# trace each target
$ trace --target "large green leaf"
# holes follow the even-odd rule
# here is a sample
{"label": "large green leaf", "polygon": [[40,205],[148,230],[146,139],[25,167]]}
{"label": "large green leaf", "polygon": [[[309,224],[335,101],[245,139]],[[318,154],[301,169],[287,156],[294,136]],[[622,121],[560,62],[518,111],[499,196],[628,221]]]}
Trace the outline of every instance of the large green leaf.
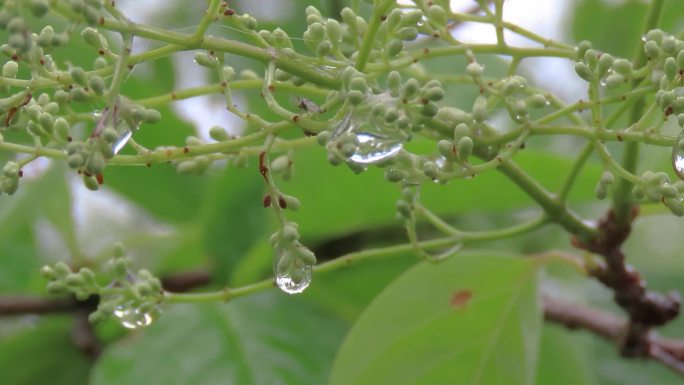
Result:
{"label": "large green leaf", "polygon": [[70,335],[71,320],[62,318],[54,319],[42,321],[36,328],[27,329],[20,333],[0,342],[0,370],[3,384],[22,385],[48,384],[53,385],[82,385],[87,383],[90,363],[85,354],[77,349],[71,340]]}
{"label": "large green leaf", "polygon": [[295,298],[279,293],[270,293],[233,301],[227,304],[179,305],[162,315],[159,321],[137,335],[133,335],[106,350],[96,365],[92,377],[91,385],[128,385],[132,384],[161,385],[186,384],[201,385],[218,384],[222,385],[237,384],[241,385],[320,384],[324,382],[335,351],[344,332],[344,326],[338,321]]}
{"label": "large green leaf", "polygon": [[466,253],[437,265],[421,264],[404,274],[379,295],[361,316],[346,338],[336,358],[329,384],[381,385],[454,384],[533,384],[537,366],[537,348],[541,323],[541,315],[538,307],[536,278],[539,265],[537,261],[493,253]]}

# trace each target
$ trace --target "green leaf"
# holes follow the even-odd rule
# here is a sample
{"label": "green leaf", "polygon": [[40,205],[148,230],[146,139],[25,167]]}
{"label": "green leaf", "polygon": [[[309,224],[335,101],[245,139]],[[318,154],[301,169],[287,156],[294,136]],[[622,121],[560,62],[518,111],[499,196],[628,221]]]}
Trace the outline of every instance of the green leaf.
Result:
{"label": "green leaf", "polygon": [[344,328],[338,321],[295,298],[278,293],[266,293],[261,295],[235,300],[227,304],[179,305],[162,315],[156,324],[108,348],[97,362],[92,376],[91,385],[124,385],[137,384],[156,385],[183,384],[206,385],[229,385],[324,384],[335,351],[344,332]]}
{"label": "green leaf", "polygon": [[87,383],[90,367],[90,363],[85,354],[77,349],[71,340],[70,333],[71,320],[67,318],[53,318],[41,322],[36,328],[27,329],[20,333],[0,342],[0,369],[3,384],[22,385],[48,384],[53,385],[78,385]]}
{"label": "green leaf", "polygon": [[[284,191],[299,198],[303,205],[298,212],[291,214],[291,218],[299,223],[301,232],[305,237],[323,238],[395,223],[395,202],[401,196],[399,187],[385,180],[382,169],[371,167],[366,172],[356,175],[344,166],[333,167],[324,161],[325,155],[321,147],[297,151],[294,159],[295,175],[292,182],[282,185]],[[427,184],[421,188],[421,197],[428,207],[437,213],[446,214],[517,209],[534,205],[533,201],[505,177],[494,169],[472,179],[452,180],[449,185]],[[555,155],[525,150],[516,156],[515,161],[533,177],[550,190],[558,190],[575,160]],[[588,163],[569,198],[573,202],[595,200],[594,187],[603,169],[596,163]],[[486,199],[493,196],[497,199]],[[506,192],[495,195],[499,191]]]}
{"label": "green leaf", "polygon": [[264,208],[262,201],[265,188],[263,179],[258,174],[256,168],[245,168],[225,167],[221,176],[213,179],[208,186],[204,199],[203,214],[201,220],[205,248],[208,258],[213,264],[212,271],[218,283],[225,283],[231,272],[258,239],[266,237],[266,230],[267,214],[273,214]]}
{"label": "green leaf", "polygon": [[543,329],[536,384],[542,385],[550,384],[559,385],[593,385],[597,383],[592,360],[592,343],[591,339],[596,337],[579,332],[573,332],[556,325],[546,324]]}
{"label": "green leaf", "polygon": [[538,307],[536,277],[539,265],[537,261],[512,257],[505,254],[479,252],[465,254],[436,265],[420,264],[403,275],[383,291],[363,314],[347,336],[336,358],[329,384],[381,385],[438,384],[533,384],[537,366],[537,348],[542,318]]}

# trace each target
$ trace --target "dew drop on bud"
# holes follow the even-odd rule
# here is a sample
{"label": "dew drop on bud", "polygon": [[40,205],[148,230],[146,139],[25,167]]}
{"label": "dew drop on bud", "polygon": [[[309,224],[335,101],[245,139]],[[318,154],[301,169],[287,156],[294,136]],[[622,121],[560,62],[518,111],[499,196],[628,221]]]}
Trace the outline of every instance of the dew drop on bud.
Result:
{"label": "dew drop on bud", "polygon": [[[343,139],[351,137],[355,138],[354,144],[355,148],[347,158],[348,162],[361,166],[379,163],[399,153],[409,136],[407,132],[398,128],[395,119],[388,123],[384,118],[373,116],[372,111],[372,106],[379,103],[391,104],[395,101],[385,94],[368,97],[368,102],[355,108],[342,119],[333,132],[329,144],[336,145]],[[403,110],[398,113],[403,116]]]}
{"label": "dew drop on bud", "polygon": [[123,327],[130,329],[138,329],[149,325],[155,320],[152,314],[135,307],[128,307],[121,305],[116,307],[113,313]]}
{"label": "dew drop on bud", "polygon": [[276,284],[281,291],[290,294],[295,294],[302,293],[310,284],[312,277],[312,266],[303,262],[300,258],[294,258],[288,263],[283,263],[282,256],[277,256],[274,260],[274,271]]}
{"label": "dew drop on bud", "polygon": [[676,142],[673,148],[672,155],[672,165],[675,172],[680,179],[684,180],[684,130],[682,130],[678,137]]}

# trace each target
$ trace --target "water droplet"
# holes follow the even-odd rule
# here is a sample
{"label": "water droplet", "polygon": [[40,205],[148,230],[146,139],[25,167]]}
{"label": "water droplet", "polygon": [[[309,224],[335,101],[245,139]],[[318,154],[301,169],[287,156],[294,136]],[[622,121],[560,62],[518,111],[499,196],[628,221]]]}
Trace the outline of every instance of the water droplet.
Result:
{"label": "water droplet", "polygon": [[[90,137],[104,137],[106,141],[110,144],[113,154],[117,154],[128,142],[131,138],[133,133],[139,128],[140,121],[135,119],[122,117],[119,110],[120,106],[118,102],[112,108],[108,107],[99,112],[93,113],[93,118],[96,119],[97,124]],[[106,131],[114,130],[112,135]]]}
{"label": "water droplet", "polygon": [[299,259],[295,259],[292,263],[279,263],[278,257],[275,262],[275,274],[277,286],[284,292],[290,294],[295,294],[302,293],[310,284],[312,277],[312,266],[305,263]]}
{"label": "water droplet", "polygon": [[684,130],[682,130],[678,137],[672,152],[672,165],[675,172],[680,179],[684,180]]}
{"label": "water droplet", "polygon": [[[349,162],[358,165],[364,166],[378,163],[395,155],[402,149],[404,144],[409,139],[409,133],[397,127],[396,120],[388,124],[382,117],[374,116],[372,112],[372,107],[379,103],[391,105],[397,102],[387,94],[369,96],[367,103],[352,110],[342,119],[333,132],[329,145],[336,146],[348,143],[350,137],[354,139],[354,148],[346,155]],[[399,110],[400,115],[404,114],[403,110]]]}
{"label": "water droplet", "polygon": [[129,329],[135,329],[144,327],[150,325],[154,319],[153,315],[149,312],[144,311],[140,308],[134,307],[129,307],[121,305],[114,310],[114,315],[119,321],[121,325]]}
{"label": "water droplet", "polygon": [[121,121],[118,125],[124,127],[117,127],[117,131],[119,135],[115,141],[111,145],[112,153],[116,154],[125,146],[132,136],[133,132],[125,121]]}

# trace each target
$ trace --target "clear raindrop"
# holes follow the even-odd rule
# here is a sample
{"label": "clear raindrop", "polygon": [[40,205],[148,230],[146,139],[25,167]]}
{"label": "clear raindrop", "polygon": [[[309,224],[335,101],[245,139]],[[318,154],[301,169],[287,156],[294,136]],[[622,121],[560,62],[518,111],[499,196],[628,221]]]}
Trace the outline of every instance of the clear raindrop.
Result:
{"label": "clear raindrop", "polygon": [[678,137],[672,152],[672,165],[675,172],[680,179],[684,180],[684,130],[682,130]]}
{"label": "clear raindrop", "polygon": [[120,102],[116,102],[113,108],[108,107],[93,114],[93,118],[98,122],[90,137],[99,137],[105,135],[105,130],[113,128],[116,134],[114,139],[110,139],[105,136],[106,140],[110,144],[113,154],[117,154],[128,142],[131,138],[133,133],[139,128],[140,122],[136,120],[122,116]]}
{"label": "clear raindrop", "polygon": [[138,308],[134,307],[128,307],[121,305],[114,310],[114,316],[118,319],[122,326],[129,329],[136,329],[144,327],[150,325],[154,320],[153,315]]}
{"label": "clear raindrop", "polygon": [[295,294],[302,293],[310,284],[312,277],[312,266],[305,263],[296,257],[291,263],[281,263],[280,258],[276,258],[274,264],[276,283],[279,288],[284,292],[290,294]]}
{"label": "clear raindrop", "polygon": [[[372,106],[379,103],[388,104],[394,104],[396,100],[385,94],[368,97],[368,105],[356,107],[345,116],[336,127],[331,137],[330,144],[334,146],[338,145],[340,141],[344,141],[351,136],[355,138],[354,143],[355,147],[347,157],[348,162],[362,166],[379,163],[399,153],[409,136],[407,132],[397,127],[395,123],[386,123],[382,117],[374,116],[372,112]],[[400,109],[400,114],[404,113]]]}

